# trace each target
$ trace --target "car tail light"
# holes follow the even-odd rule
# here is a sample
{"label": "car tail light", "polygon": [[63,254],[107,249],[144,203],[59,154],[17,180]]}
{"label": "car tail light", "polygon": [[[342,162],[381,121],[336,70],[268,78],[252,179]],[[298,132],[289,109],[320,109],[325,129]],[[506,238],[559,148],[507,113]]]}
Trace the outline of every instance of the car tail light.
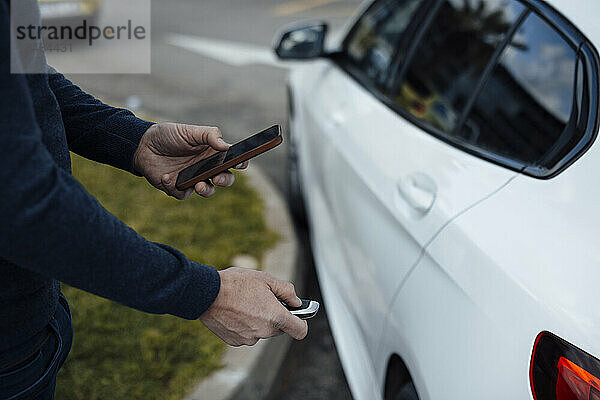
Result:
{"label": "car tail light", "polygon": [[530,380],[533,397],[537,400],[600,400],[600,360],[551,333],[542,331],[537,337],[533,350],[530,369]]}
{"label": "car tail light", "polygon": [[588,399],[600,400],[600,380],[582,368],[562,356],[558,363],[558,378],[556,386],[557,399],[563,399],[567,400]]}

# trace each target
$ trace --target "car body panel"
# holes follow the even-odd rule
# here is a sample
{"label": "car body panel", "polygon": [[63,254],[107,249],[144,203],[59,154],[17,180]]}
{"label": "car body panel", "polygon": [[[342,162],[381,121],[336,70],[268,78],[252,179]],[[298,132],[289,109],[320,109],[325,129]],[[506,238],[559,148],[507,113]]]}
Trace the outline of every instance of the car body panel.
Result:
{"label": "car body panel", "polygon": [[579,0],[575,1],[563,0],[553,0],[548,3],[565,17],[571,21],[589,40],[596,44],[600,42],[600,26],[598,23],[598,11],[599,5],[597,1],[593,0]]}
{"label": "car body panel", "polygon": [[[453,217],[495,191],[517,174],[464,153],[434,138],[402,119],[394,112],[379,102],[337,66],[327,61],[320,61],[304,67],[304,73],[289,79],[294,93],[298,92],[296,81],[307,87],[310,95],[294,107],[302,118],[302,128],[292,124],[299,151],[300,169],[307,205],[313,241],[328,244],[314,246],[318,269],[326,268],[329,275],[337,276],[334,284],[351,312],[348,317],[357,320],[368,352],[372,357],[377,353],[380,336],[387,310],[403,278],[417,262],[424,246]],[[431,210],[423,213],[414,211],[399,192],[397,185],[416,176],[432,181],[435,201]],[[429,149],[420,153],[413,152],[414,148]]]}
{"label": "car body panel", "polygon": [[[502,273],[486,255],[461,249],[452,229],[446,229],[433,241],[430,250],[437,255],[426,254],[402,288],[394,304],[382,344],[382,354],[399,354],[407,364],[421,400],[438,399],[530,399],[528,377],[529,360],[534,339],[538,332],[536,326],[548,327],[549,318],[542,313],[538,303],[532,301],[522,289]],[[481,272],[471,271],[459,276],[451,275],[446,267],[448,252],[454,252],[461,269],[468,270],[470,266],[476,266]],[[532,321],[531,316],[538,314],[538,318]],[[437,258],[441,252],[443,259]]]}
{"label": "car body panel", "polygon": [[[355,399],[365,399],[378,400],[383,398],[368,349],[356,319],[352,317],[352,312],[343,295],[339,292],[340,286],[336,284],[337,279],[328,268],[317,267],[317,272],[323,298],[327,307],[329,324],[330,324],[338,352],[351,391]],[[328,236],[315,234],[311,236],[311,242],[314,250],[315,264],[320,265],[330,265],[331,260],[323,258],[332,255],[331,251],[320,251],[319,246],[328,246],[329,241],[322,240]]]}
{"label": "car body panel", "polygon": [[[600,224],[600,214],[594,210],[600,198],[600,188],[590,183],[598,180],[599,149],[596,145],[575,164],[553,180],[545,181],[520,175],[491,197],[453,220],[426,249],[426,254],[401,290],[393,306],[380,355],[401,352],[410,366],[421,399],[458,398],[531,398],[528,376],[530,358],[536,336],[542,331],[548,330],[594,355],[600,355],[600,312],[597,307],[600,258],[595,231]],[[467,386],[452,384],[467,379],[471,384]],[[401,343],[409,342],[403,350]]]}

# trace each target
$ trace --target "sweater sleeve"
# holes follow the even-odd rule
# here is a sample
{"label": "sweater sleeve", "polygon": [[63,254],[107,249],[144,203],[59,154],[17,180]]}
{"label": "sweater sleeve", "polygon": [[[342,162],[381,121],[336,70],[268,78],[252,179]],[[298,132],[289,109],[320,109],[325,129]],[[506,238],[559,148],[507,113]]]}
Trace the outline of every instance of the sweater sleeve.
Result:
{"label": "sweater sleeve", "polygon": [[81,156],[137,174],[132,165],[134,154],[143,135],[152,123],[139,119],[130,111],[107,105],[82,90],[51,67],[49,73],[49,81],[50,87],[57,99],[61,112],[70,149]]}
{"label": "sweater sleeve", "polygon": [[[210,306],[218,294],[220,286],[219,274],[214,268],[191,262],[175,249],[147,241],[108,212],[65,170],[57,166],[42,141],[42,135],[34,114],[31,94],[24,75],[11,74],[8,59],[10,48],[10,35],[0,34],[0,54],[5,56],[0,64],[0,183],[0,256],[19,266],[131,307],[150,313],[169,314],[188,319],[196,319]],[[140,124],[122,112],[104,108],[97,104],[94,108],[106,118],[99,118],[95,128],[99,132],[113,125]],[[0,4],[0,26],[9,27],[7,4],[3,0]],[[125,134],[115,142],[125,143],[129,140]]]}

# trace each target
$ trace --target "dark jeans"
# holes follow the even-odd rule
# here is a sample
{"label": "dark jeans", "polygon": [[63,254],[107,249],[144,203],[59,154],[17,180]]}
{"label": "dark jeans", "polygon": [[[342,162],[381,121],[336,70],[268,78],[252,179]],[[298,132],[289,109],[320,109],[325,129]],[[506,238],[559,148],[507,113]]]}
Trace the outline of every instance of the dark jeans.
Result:
{"label": "dark jeans", "polygon": [[70,310],[66,299],[61,294],[59,307],[45,330],[18,347],[0,355],[0,400],[50,400],[54,399],[54,394],[57,374],[66,359],[72,344],[73,334]]}

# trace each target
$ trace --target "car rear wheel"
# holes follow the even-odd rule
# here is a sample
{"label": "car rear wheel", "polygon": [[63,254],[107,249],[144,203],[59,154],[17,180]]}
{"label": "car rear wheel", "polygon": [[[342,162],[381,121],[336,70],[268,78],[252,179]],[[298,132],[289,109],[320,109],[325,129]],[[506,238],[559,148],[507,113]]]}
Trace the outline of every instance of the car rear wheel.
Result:
{"label": "car rear wheel", "polygon": [[391,400],[419,400],[419,398],[413,383],[409,382],[398,389],[396,393],[392,395]]}
{"label": "car rear wheel", "polygon": [[419,397],[409,372],[403,361],[397,356],[395,355],[391,357],[389,362],[386,376],[384,396],[385,400],[419,400]]}
{"label": "car rear wheel", "polygon": [[[306,214],[302,191],[299,168],[297,149],[290,131],[290,139],[288,149],[288,197],[290,210],[295,221],[299,226],[304,227],[307,225]],[[288,133],[289,131],[289,123],[288,125]]]}

